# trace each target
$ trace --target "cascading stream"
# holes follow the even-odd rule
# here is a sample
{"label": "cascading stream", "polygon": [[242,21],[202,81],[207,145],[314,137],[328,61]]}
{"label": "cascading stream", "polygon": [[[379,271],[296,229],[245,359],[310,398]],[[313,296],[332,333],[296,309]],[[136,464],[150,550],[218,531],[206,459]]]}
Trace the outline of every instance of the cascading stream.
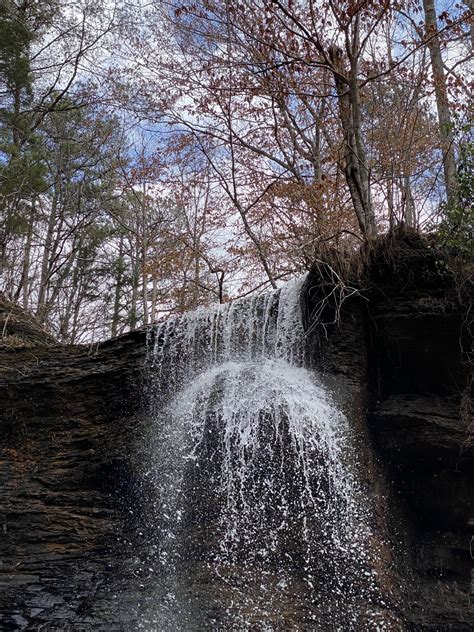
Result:
{"label": "cascading stream", "polygon": [[154,388],[153,426],[149,441],[151,460],[146,475],[153,487],[154,563],[167,585],[166,599],[144,618],[144,629],[216,629],[257,630],[356,629],[361,616],[367,620],[369,604],[378,600],[371,555],[368,505],[358,484],[351,427],[315,371],[305,368],[305,349],[300,300],[303,279],[298,279],[274,292],[187,314],[161,324],[151,333],[149,358]]}

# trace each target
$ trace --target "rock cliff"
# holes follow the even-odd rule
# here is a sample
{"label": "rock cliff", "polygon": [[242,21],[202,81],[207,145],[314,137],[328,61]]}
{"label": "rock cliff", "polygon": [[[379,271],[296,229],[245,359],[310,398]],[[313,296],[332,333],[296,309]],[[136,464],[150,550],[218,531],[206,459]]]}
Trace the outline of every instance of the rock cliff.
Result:
{"label": "rock cliff", "polygon": [[[27,326],[21,324],[21,315],[3,301],[3,344],[0,349],[0,534],[0,628],[7,630],[131,630],[138,623],[130,604],[140,600],[140,586],[132,563],[133,546],[141,537],[140,515],[128,513],[136,494],[144,493],[137,483],[131,451],[141,433],[146,395],[146,331],[137,331],[92,347],[61,347],[30,320]],[[411,630],[471,630],[473,622],[471,584],[474,483],[474,442],[469,418],[470,344],[465,293],[460,293],[455,278],[437,252],[403,239],[389,258],[383,250],[372,255],[367,265],[369,283],[344,303],[338,323],[314,330],[308,341],[329,382],[344,391],[342,404],[358,408],[360,431],[369,433],[375,450],[366,458],[367,478],[394,563],[392,582],[397,583],[398,615]],[[316,272],[309,275],[305,305],[310,312],[321,280]]]}
{"label": "rock cliff", "polygon": [[[338,383],[347,382],[364,394],[367,406],[363,425],[371,432],[380,481],[380,499],[386,497],[386,504],[378,508],[387,515],[386,536],[398,558],[397,581],[400,588],[400,608],[409,630],[470,630],[474,625],[473,597],[474,588],[474,431],[471,402],[472,374],[472,337],[470,311],[472,288],[465,269],[462,273],[440,253],[417,235],[403,234],[390,237],[371,252],[358,288],[361,293],[351,296],[343,303],[339,321],[314,335],[309,343],[323,357],[322,368]],[[321,305],[321,265],[308,277],[306,309],[309,314]],[[326,305],[328,323],[334,319],[334,305]]]}

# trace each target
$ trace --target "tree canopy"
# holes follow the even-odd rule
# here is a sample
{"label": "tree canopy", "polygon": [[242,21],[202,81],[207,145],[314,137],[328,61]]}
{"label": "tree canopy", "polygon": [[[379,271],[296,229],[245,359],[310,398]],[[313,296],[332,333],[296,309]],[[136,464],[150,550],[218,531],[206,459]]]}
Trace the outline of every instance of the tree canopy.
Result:
{"label": "tree canopy", "polygon": [[1,292],[31,311],[65,343],[88,342],[147,324],[167,315],[264,290],[308,269],[325,247],[351,252],[401,223],[419,231],[435,232],[440,244],[469,254],[472,242],[472,114],[470,65],[472,61],[472,2],[343,0],[194,0],[127,2],[0,0],[0,256]]}

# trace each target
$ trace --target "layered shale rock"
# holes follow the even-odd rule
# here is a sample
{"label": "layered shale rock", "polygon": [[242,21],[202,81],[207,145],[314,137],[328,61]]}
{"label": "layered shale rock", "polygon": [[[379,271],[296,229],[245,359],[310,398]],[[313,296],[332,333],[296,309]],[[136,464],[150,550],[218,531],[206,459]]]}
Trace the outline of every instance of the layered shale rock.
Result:
{"label": "layered shale rock", "polygon": [[106,621],[117,622],[117,605],[108,603],[112,597],[109,589],[116,578],[122,552],[118,539],[124,528],[123,498],[133,486],[130,473],[129,446],[134,441],[137,422],[134,414],[140,401],[141,373],[145,352],[144,333],[137,332],[95,347],[27,346],[5,347],[0,353],[1,444],[0,449],[0,628],[7,630],[37,629],[47,624],[47,630],[98,629]]}
{"label": "layered shale rock", "polygon": [[[349,285],[360,290],[344,302],[337,323],[327,327],[310,343],[323,358],[323,368],[339,387],[346,382],[358,396],[354,400],[356,406],[362,392],[366,406],[363,424],[372,434],[381,485],[380,501],[386,496],[388,505],[381,502],[380,509],[387,517],[386,534],[398,556],[398,581],[402,589],[401,609],[409,627],[416,630],[471,630],[474,622],[472,607],[474,586],[474,432],[471,395],[472,381],[472,337],[470,311],[472,300],[472,285],[465,261],[462,269],[419,236],[402,231],[383,240],[368,255],[364,273]],[[319,264],[308,279],[307,313],[320,308],[322,298],[318,283],[322,270]],[[327,322],[334,320],[334,305],[325,305]],[[333,275],[323,270],[323,275],[330,289]]]}
{"label": "layered shale rock", "polygon": [[472,422],[472,342],[470,312],[472,289],[466,269],[460,272],[434,249],[415,238],[401,243],[390,264],[375,261],[372,275],[375,285],[370,307],[370,365],[373,402],[368,419],[380,455],[406,510],[404,529],[410,534],[410,546],[413,572],[407,602],[413,624],[424,630],[471,630],[474,622],[473,600],[474,468],[474,428]]}

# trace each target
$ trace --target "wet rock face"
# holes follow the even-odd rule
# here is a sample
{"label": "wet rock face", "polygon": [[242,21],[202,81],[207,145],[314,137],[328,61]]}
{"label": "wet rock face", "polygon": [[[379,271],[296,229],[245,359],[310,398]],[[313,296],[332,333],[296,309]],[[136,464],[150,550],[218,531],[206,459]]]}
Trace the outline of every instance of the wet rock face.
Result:
{"label": "wet rock face", "polygon": [[387,466],[389,474],[407,509],[408,530],[414,554],[411,601],[414,605],[410,617],[425,630],[469,630],[473,624],[471,570],[474,563],[470,552],[474,523],[474,447],[470,414],[469,371],[463,352],[469,345],[462,306],[448,300],[442,301],[428,289],[415,301],[396,299],[380,303],[372,308],[373,328],[372,369],[373,405],[369,421],[379,453]]}
{"label": "wet rock face", "polygon": [[386,263],[375,257],[373,275],[377,282],[371,298],[369,328],[370,382],[372,405],[368,419],[379,455],[385,464],[387,473],[404,508],[405,516],[402,528],[409,534],[412,570],[407,598],[408,614],[414,624],[425,630],[469,630],[473,625],[471,569],[473,565],[470,549],[474,523],[474,450],[472,418],[469,412],[472,377],[468,359],[472,342],[469,329],[468,306],[472,300],[465,279],[460,283],[449,266],[434,249],[427,249],[415,238],[402,243],[388,273]]}
{"label": "wet rock face", "polygon": [[[359,407],[362,396],[368,414],[364,416],[363,427],[370,429],[379,465],[379,511],[386,514],[386,535],[399,562],[396,571],[401,592],[400,610],[414,630],[469,630],[473,624],[472,601],[473,583],[471,550],[474,525],[474,442],[470,388],[472,378],[468,360],[472,342],[467,317],[470,300],[467,282],[460,293],[453,272],[435,249],[428,248],[418,237],[409,237],[372,253],[365,285],[365,299],[352,298],[344,304],[339,325],[327,327],[312,343],[325,371],[336,384],[346,384],[356,390],[355,405]],[[316,288],[308,296],[308,313],[321,298],[318,282],[319,268],[307,284]],[[328,304],[328,323],[333,319],[334,311]],[[388,507],[383,505],[382,496],[388,497]]]}
{"label": "wet rock face", "polygon": [[0,630],[39,629],[46,624],[48,630],[97,629],[109,618],[103,612],[119,612],[111,596],[121,558],[117,543],[125,524],[121,498],[133,484],[128,454],[138,422],[134,416],[139,400],[144,347],[143,334],[133,334],[93,349],[83,348],[40,347],[4,350],[1,355],[0,386],[1,416],[0,421]]}

